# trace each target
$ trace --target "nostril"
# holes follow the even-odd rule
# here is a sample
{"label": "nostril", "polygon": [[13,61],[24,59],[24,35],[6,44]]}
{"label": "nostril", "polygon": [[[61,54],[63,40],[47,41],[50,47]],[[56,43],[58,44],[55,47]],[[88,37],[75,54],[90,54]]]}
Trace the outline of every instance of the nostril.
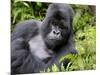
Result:
{"label": "nostril", "polygon": [[57,35],[61,32],[54,31],[52,32]]}
{"label": "nostril", "polygon": [[49,60],[51,60],[51,57],[49,57],[43,60],[45,63],[48,63]]}
{"label": "nostril", "polygon": [[59,33],[60,32],[55,33],[58,35]]}
{"label": "nostril", "polygon": [[54,34],[56,34],[56,31],[53,31]]}

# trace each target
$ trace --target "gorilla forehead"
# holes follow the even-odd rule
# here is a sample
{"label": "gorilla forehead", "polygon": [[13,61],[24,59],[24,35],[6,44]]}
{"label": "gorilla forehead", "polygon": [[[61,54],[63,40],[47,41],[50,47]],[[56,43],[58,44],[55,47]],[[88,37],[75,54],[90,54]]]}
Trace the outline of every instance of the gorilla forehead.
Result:
{"label": "gorilla forehead", "polygon": [[57,19],[63,19],[73,17],[74,13],[74,12],[71,6],[66,4],[56,3],[54,4],[50,4],[47,11],[46,17],[55,17]]}

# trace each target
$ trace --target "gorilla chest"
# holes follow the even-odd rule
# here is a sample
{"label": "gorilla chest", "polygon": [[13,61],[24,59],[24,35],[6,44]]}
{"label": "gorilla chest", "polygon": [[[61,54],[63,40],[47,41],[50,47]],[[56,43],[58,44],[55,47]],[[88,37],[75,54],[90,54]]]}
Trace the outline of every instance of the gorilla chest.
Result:
{"label": "gorilla chest", "polygon": [[41,35],[38,35],[34,37],[27,43],[29,43],[29,47],[32,54],[43,60],[44,59],[50,57],[50,55],[48,53],[45,45]]}

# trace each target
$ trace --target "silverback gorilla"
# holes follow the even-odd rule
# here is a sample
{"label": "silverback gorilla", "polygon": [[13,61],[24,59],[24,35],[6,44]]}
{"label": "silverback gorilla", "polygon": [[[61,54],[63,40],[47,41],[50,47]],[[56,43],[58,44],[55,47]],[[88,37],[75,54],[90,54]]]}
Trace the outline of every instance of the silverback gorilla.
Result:
{"label": "silverback gorilla", "polygon": [[54,3],[56,4],[50,4],[47,10],[46,16],[42,22],[35,20],[28,20],[17,24],[14,30],[11,35],[11,74],[18,74],[35,73],[39,73],[41,71],[46,70],[46,69],[51,67],[54,64],[56,64],[60,71],[61,65],[63,62],[65,69],[68,63],[70,61],[66,59],[64,61],[60,62],[59,59],[63,56],[70,53],[73,54],[77,54],[77,52],[74,46],[74,44],[72,36],[72,22],[74,13],[73,10],[70,5],[63,4],[57,3],[58,4]]}

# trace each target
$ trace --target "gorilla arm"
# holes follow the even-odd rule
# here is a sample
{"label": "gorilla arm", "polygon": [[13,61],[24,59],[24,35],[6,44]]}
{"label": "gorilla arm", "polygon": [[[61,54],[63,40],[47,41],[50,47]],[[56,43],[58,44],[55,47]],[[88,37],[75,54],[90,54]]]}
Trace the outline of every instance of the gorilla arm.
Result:
{"label": "gorilla arm", "polygon": [[[17,25],[12,33],[11,38],[11,73],[15,74],[18,73],[28,73],[39,72],[42,67],[42,70],[45,66],[44,67],[44,62],[42,61],[37,57],[32,55],[29,49],[29,45],[28,42],[30,39],[31,38],[35,36],[37,36],[35,35],[39,33],[37,32],[38,30],[37,24],[40,24],[40,22],[32,20],[28,20],[23,22],[17,24]],[[35,69],[36,68],[38,69]]]}

